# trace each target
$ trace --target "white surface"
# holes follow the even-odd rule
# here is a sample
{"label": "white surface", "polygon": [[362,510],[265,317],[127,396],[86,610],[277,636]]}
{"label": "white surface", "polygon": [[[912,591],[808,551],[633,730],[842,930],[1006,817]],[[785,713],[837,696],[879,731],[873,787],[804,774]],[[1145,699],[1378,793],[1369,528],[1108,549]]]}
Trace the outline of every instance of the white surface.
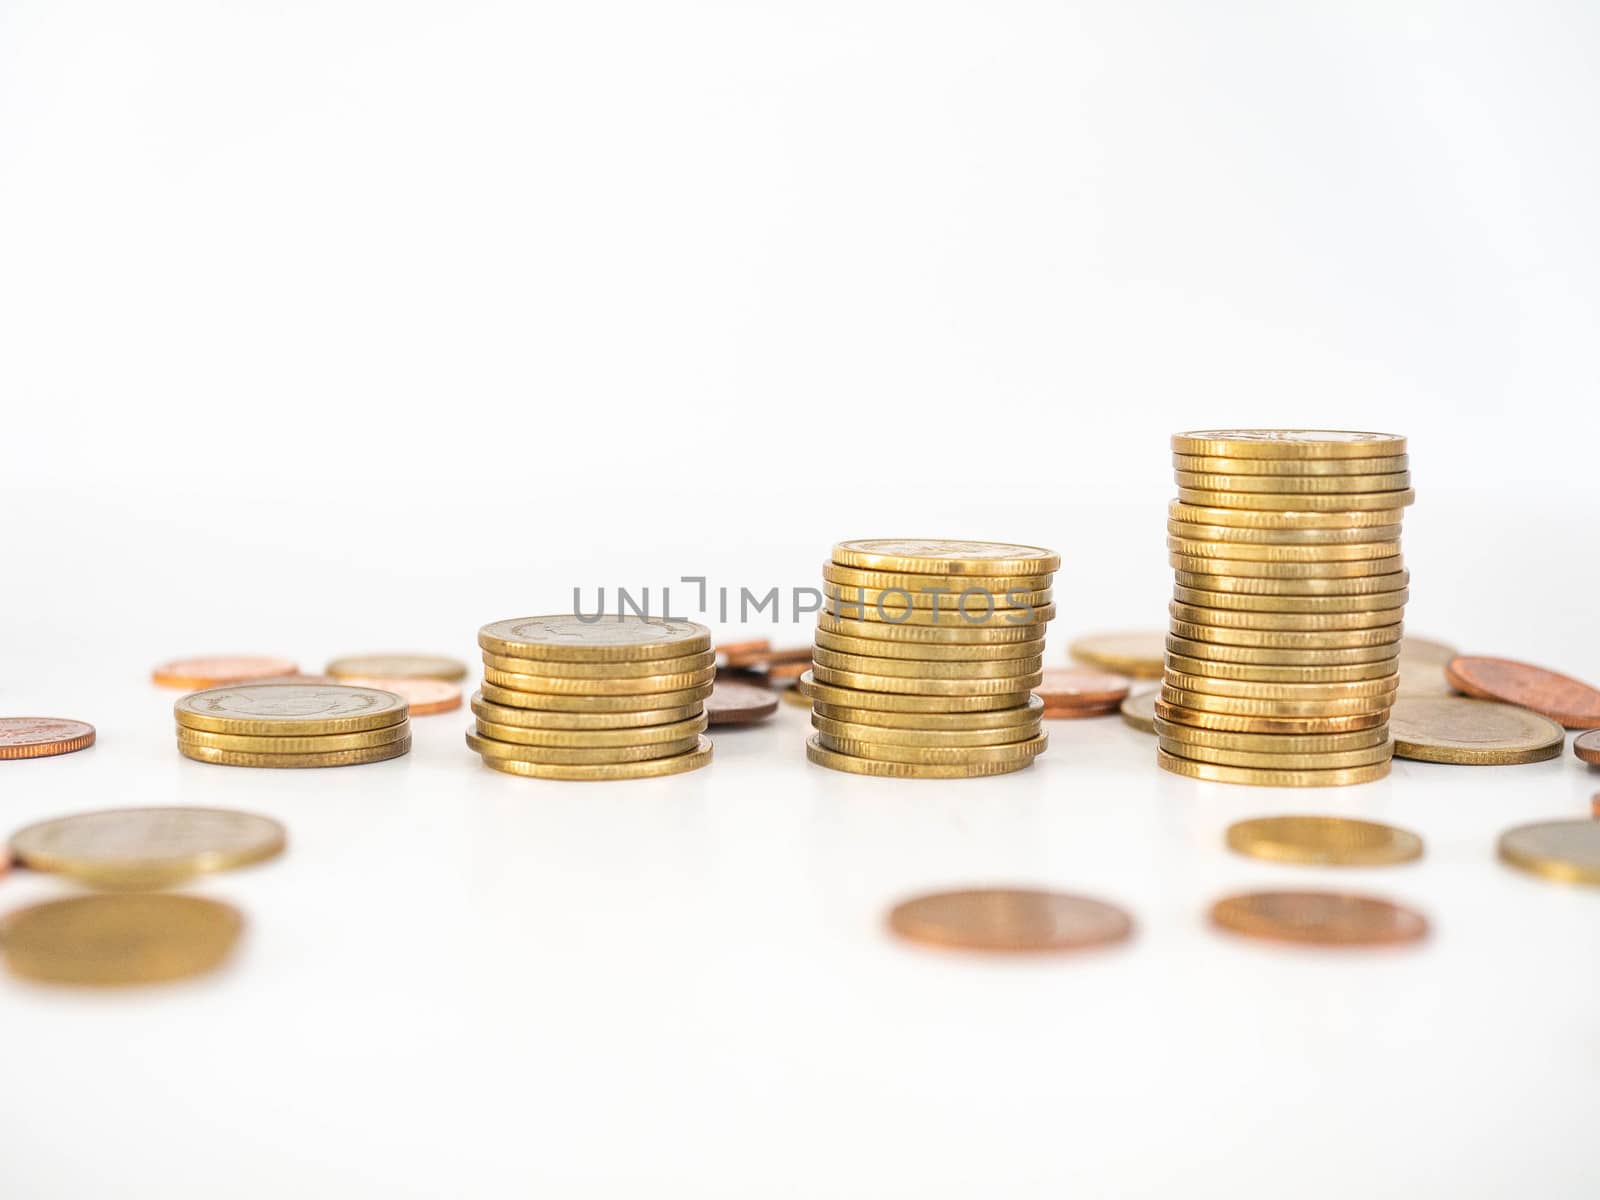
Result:
{"label": "white surface", "polygon": [[[397,764],[283,776],[181,761],[149,666],[189,652],[288,653],[312,669],[333,654],[395,647],[469,655],[480,623],[569,605],[573,586],[811,587],[834,539],[903,534],[991,537],[1055,545],[1065,554],[1053,659],[1074,631],[1161,623],[1170,582],[1161,543],[1171,431],[1214,424],[1332,425],[1409,433],[1420,500],[1406,522],[1415,630],[1600,678],[1594,623],[1600,211],[1593,5],[1265,7],[1241,4],[124,5],[14,0],[0,7],[0,574],[0,711],[83,716],[103,739],[87,754],[0,769],[6,822],[119,803],[226,803],[282,816],[293,839],[286,859],[204,885],[247,911],[250,936],[226,976],[142,995],[78,996],[0,981],[0,1182],[7,1197],[396,1196],[884,1196],[1593,1194],[1599,895],[1541,885],[1493,862],[1494,835],[1520,820],[1584,813],[1597,781],[1572,760],[1492,771],[1400,764],[1389,782],[1315,796],[1194,785],[1156,772],[1150,740],[1113,721],[1063,726],[1033,771],[984,783],[895,785],[807,767],[800,710],[718,740],[718,761],[691,777],[614,786],[544,785],[490,774],[465,752],[462,715],[419,719],[416,752]],[[923,954],[884,939],[883,909],[908,890],[980,881],[1056,884],[1126,904],[1141,925],[1129,948],[1082,960],[1010,965]],[[1206,905],[1235,887],[1326,883],[1369,888],[1418,905],[1436,922],[1427,947],[1377,956],[1278,951],[1209,932]],[[1420,865],[1343,874],[1269,867],[1228,855],[1220,831],[1240,815],[1305,809],[1389,818],[1427,837]],[[69,889],[16,872],[0,884],[4,909]]]}

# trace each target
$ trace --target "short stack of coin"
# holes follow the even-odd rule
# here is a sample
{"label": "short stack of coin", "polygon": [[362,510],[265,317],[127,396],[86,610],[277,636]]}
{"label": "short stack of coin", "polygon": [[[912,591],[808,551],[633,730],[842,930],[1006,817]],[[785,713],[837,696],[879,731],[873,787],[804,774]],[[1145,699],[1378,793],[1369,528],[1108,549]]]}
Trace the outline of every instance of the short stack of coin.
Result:
{"label": "short stack of coin", "polygon": [[824,568],[824,607],[818,618],[811,669],[801,682],[813,703],[813,734],[806,749],[811,762],[856,774],[899,777],[950,778],[995,775],[1027,767],[1047,745],[1040,725],[1044,704],[1030,693],[1040,683],[1045,630],[1053,616],[1052,577],[1061,560],[1054,552],[1030,546],[964,541],[872,539],[838,543]]}
{"label": "short stack of coin", "polygon": [[1173,773],[1211,781],[1282,786],[1324,786],[1367,782],[1387,775],[1393,750],[1387,719],[1398,685],[1398,658],[1409,576],[1399,552],[1403,510],[1414,501],[1405,438],[1387,434],[1305,430],[1236,430],[1178,434],[1172,439],[1179,494],[1169,508],[1168,549],[1176,575],[1162,691],[1156,706],[1159,764]]}
{"label": "short stack of coin", "polygon": [[175,704],[179,750],[185,757],[209,763],[234,766],[293,768],[345,766],[379,762],[406,754],[412,746],[407,701],[387,691],[338,683],[288,682],[227,685],[187,695]]}
{"label": "short stack of coin", "polygon": [[467,743],[490,768],[509,774],[557,780],[614,780],[671,775],[702,767],[712,759],[704,706],[717,672],[708,628],[688,621],[627,615],[584,617],[566,614],[509,619],[485,626],[478,635],[485,665],[482,689],[471,698],[477,726],[467,732]]}

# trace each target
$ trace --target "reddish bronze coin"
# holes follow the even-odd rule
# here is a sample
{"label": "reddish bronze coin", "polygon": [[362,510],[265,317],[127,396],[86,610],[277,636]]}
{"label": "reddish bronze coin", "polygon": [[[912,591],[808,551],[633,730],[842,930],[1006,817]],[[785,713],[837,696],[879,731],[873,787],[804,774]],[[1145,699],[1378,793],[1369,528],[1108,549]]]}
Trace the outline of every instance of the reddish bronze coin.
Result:
{"label": "reddish bronze coin", "polygon": [[772,649],[768,639],[753,639],[751,640],[722,644],[715,647],[715,651],[725,666],[740,666],[745,664],[737,660],[747,659],[754,655],[759,655]]}
{"label": "reddish bronze coin", "polygon": [[1421,914],[1382,899],[1360,895],[1313,891],[1270,891],[1234,895],[1218,901],[1211,909],[1211,920],[1222,929],[1247,936],[1306,944],[1352,946],[1396,944],[1415,941],[1426,935],[1429,923]]}
{"label": "reddish bronze coin", "polygon": [[714,684],[712,694],[704,701],[704,710],[711,726],[752,724],[772,715],[777,709],[780,700],[777,693],[754,684],[731,680],[718,679]]}
{"label": "reddish bronze coin", "polygon": [[1088,668],[1068,667],[1048,667],[1043,670],[1043,681],[1032,690],[1044,701],[1047,708],[1074,709],[1116,707],[1129,694],[1130,680],[1123,676]]}
{"label": "reddish bronze coin", "polygon": [[152,681],[161,686],[193,691],[229,684],[257,681],[278,676],[292,676],[298,673],[297,664],[290,660],[267,657],[240,656],[236,657],[209,657],[177,660],[157,666],[152,673]]}
{"label": "reddish bronze coin", "polygon": [[1593,729],[1578,736],[1573,743],[1573,751],[1579,759],[1590,764],[1600,765],[1600,729]]}
{"label": "reddish bronze coin", "polygon": [[785,661],[772,663],[765,673],[767,678],[775,683],[799,679],[812,665],[810,651],[807,649],[805,658],[792,661]]}
{"label": "reddish bronze coin", "polygon": [[888,927],[899,936],[920,943],[974,950],[1010,952],[1069,951],[1110,944],[1127,939],[1134,929],[1131,917],[1119,908],[1088,897],[1033,889],[982,889],[925,894],[900,903],[888,915]]}
{"label": "reddish bronze coin", "polygon": [[456,684],[442,680],[418,677],[346,676],[330,681],[335,683],[365,687],[389,692],[399,695],[408,702],[410,716],[415,717],[449,712],[461,708],[463,691]]}
{"label": "reddish bronze coin", "polygon": [[1111,715],[1119,712],[1120,704],[1069,706],[1055,705],[1046,705],[1041,715],[1046,719],[1076,719]]}
{"label": "reddish bronze coin", "polygon": [[0,760],[39,758],[70,753],[92,746],[96,736],[94,727],[84,722],[68,719],[37,717],[0,717]]}
{"label": "reddish bronze coin", "polygon": [[1540,713],[1570,729],[1588,729],[1600,726],[1600,691],[1585,683],[1543,668],[1507,659],[1460,655],[1446,666],[1446,677],[1456,689],[1474,697],[1504,701]]}

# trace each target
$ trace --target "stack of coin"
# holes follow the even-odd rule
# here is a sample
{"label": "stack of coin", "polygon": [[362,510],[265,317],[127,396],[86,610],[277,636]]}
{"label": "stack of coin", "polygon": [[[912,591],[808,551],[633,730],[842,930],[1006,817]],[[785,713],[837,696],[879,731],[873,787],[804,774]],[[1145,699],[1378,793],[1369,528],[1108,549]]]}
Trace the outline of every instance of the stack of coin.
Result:
{"label": "stack of coin", "polygon": [[408,705],[402,697],[386,691],[333,683],[281,682],[231,685],[193,693],[175,704],[179,753],[198,761],[231,766],[291,768],[344,766],[378,762],[404,755],[412,748]]}
{"label": "stack of coin", "polygon": [[465,740],[490,768],[510,774],[559,780],[612,780],[671,775],[705,766],[712,754],[704,706],[717,672],[708,629],[689,621],[621,615],[584,618],[567,614],[510,619],[485,626],[478,635],[485,665],[483,687],[471,700],[477,723]]}
{"label": "stack of coin", "polygon": [[813,734],[806,749],[811,762],[856,774],[899,777],[950,778],[1000,774],[1027,767],[1047,744],[1040,724],[1045,705],[1030,692],[1040,683],[1045,630],[1053,616],[1052,575],[1061,560],[1054,552],[1030,546],[963,541],[876,539],[838,543],[824,568],[824,608],[817,621],[812,667],[800,684],[813,703]]}
{"label": "stack of coin", "polygon": [[1179,495],[1169,508],[1168,547],[1176,573],[1163,686],[1156,708],[1160,766],[1174,773],[1212,781],[1283,786],[1341,785],[1375,780],[1388,774],[1392,749],[1387,720],[1398,685],[1399,651],[1408,578],[1400,553],[1401,514],[1413,500],[1404,438],[1386,434],[1304,430],[1242,430],[1187,433],[1172,438]]}

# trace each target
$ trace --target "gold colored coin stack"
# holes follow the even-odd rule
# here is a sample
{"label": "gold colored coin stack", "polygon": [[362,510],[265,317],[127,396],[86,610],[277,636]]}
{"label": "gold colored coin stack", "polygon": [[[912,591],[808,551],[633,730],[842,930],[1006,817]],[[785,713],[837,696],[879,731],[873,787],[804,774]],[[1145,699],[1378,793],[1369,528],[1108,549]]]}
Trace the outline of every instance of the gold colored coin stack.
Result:
{"label": "gold colored coin stack", "polygon": [[1408,580],[1399,549],[1403,509],[1414,501],[1404,438],[1386,434],[1304,430],[1241,430],[1186,433],[1172,438],[1179,496],[1169,507],[1168,548],[1176,573],[1163,686],[1156,706],[1159,765],[1177,774],[1211,781],[1276,786],[1328,786],[1372,781],[1388,774],[1393,748],[1387,722],[1398,685],[1398,659]]}
{"label": "gold colored coin stack", "polygon": [[402,756],[412,748],[408,702],[393,693],[371,688],[290,680],[276,683],[248,683],[213,688],[183,697],[175,706],[179,752],[190,759],[229,766],[291,768],[346,766],[378,762]]}
{"label": "gold colored coin stack", "polygon": [[1052,576],[1060,561],[1056,553],[1030,546],[962,541],[877,539],[838,543],[824,568],[824,602],[814,639],[813,666],[800,683],[813,702],[813,735],[807,744],[808,759],[823,766],[864,775],[925,778],[954,778],[1002,774],[1028,766],[1047,744],[1040,727],[1044,704],[1030,693],[1042,680],[1043,636],[1053,615]]}
{"label": "gold colored coin stack", "polygon": [[703,706],[717,672],[708,629],[689,621],[621,615],[585,619],[569,614],[510,619],[485,626],[478,635],[485,665],[483,687],[471,700],[477,722],[465,739],[487,766],[507,774],[558,780],[616,780],[677,774],[707,765],[713,755]]}

